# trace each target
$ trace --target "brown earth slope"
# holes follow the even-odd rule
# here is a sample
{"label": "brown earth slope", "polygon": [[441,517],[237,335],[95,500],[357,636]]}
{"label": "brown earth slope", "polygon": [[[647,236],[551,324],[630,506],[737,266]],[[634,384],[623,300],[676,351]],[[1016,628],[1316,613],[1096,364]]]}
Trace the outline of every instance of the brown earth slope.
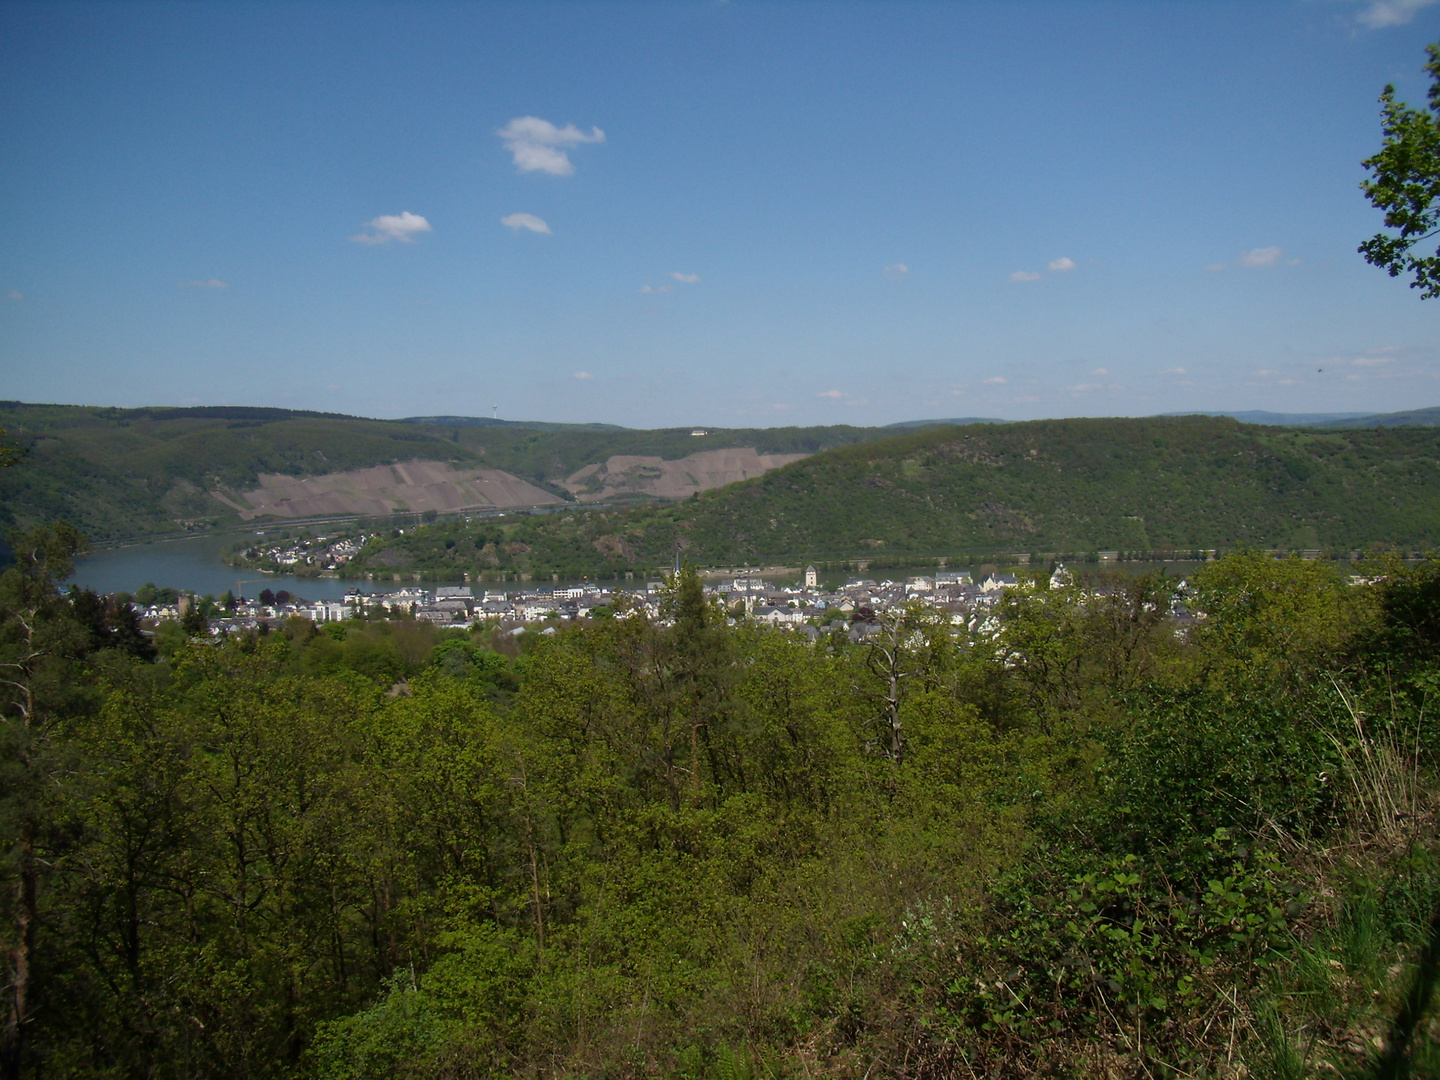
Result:
{"label": "brown earth slope", "polygon": [[702,451],[671,462],[652,456],[615,455],[603,462],[586,466],[569,477],[564,486],[582,502],[594,502],[624,494],[674,499],[755,477],[808,456],[804,454],[781,454],[761,455],[752,447]]}
{"label": "brown earth slope", "polygon": [[562,499],[499,469],[455,468],[440,462],[413,460],[408,462],[303,478],[262,473],[259,487],[240,496],[248,506],[220,491],[212,492],[215,498],[237,510],[244,521],[263,516],[290,518],[349,514],[384,515],[396,512],[452,511],[558,504]]}

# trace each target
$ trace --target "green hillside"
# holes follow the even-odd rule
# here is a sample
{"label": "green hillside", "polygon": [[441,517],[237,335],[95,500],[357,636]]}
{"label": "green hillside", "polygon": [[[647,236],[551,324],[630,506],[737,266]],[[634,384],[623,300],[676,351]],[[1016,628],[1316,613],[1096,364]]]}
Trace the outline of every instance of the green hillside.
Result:
{"label": "green hillside", "polygon": [[749,481],[675,503],[620,512],[564,513],[473,523],[445,522],[371,545],[352,572],[597,574],[666,565],[678,550],[702,564],[721,565],[835,558],[987,555],[991,553],[1256,547],[1334,550],[1374,546],[1427,547],[1440,543],[1440,429],[1417,428],[1328,431],[1247,426],[1225,418],[1177,417],[1142,419],[1081,419],[937,429],[835,449]]}
{"label": "green hillside", "polygon": [[0,404],[0,425],[27,451],[23,462],[0,473],[0,524],[28,528],[41,521],[65,519],[96,539],[172,532],[188,523],[207,524],[232,520],[235,516],[207,493],[216,488],[236,490],[253,483],[260,473],[317,474],[413,458],[472,461],[477,454],[430,429],[409,425],[272,409],[116,409]]}
{"label": "green hillside", "polygon": [[498,425],[452,422],[385,421],[321,413],[250,407],[153,408],[125,409],[2,402],[0,424],[27,452],[20,466],[0,471],[0,532],[56,519],[70,520],[94,540],[151,535],[235,523],[237,516],[208,494],[213,490],[236,492],[252,487],[260,474],[317,475],[413,459],[444,461],[500,468],[566,497],[558,482],[584,466],[616,454],[657,455],[671,460],[705,449],[753,445],[763,453],[810,452],[881,435],[880,429],[833,427],[715,430],[697,439],[688,428],[647,431],[592,425]]}

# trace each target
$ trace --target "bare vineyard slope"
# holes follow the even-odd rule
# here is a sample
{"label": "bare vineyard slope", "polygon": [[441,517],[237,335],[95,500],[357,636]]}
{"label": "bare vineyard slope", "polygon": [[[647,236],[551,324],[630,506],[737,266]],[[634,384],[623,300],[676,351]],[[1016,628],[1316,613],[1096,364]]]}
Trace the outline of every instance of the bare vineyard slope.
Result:
{"label": "bare vineyard slope", "polygon": [[808,454],[885,434],[882,429],[829,426],[803,428],[634,430],[602,425],[505,422],[492,425],[461,417],[438,417],[423,421],[391,421],[267,408],[232,406],[127,409],[0,402],[0,425],[24,452],[23,466],[0,471],[0,533],[53,520],[70,520],[94,541],[149,536],[271,519],[540,506],[578,500],[676,498],[756,476]]}
{"label": "bare vineyard slope", "polygon": [[754,447],[707,450],[668,462],[657,456],[614,455],[603,462],[588,465],[567,478],[564,486],[582,502],[595,502],[621,495],[645,495],[661,498],[684,498],[696,493],[751,479],[804,458],[807,454],[760,454]]}
{"label": "bare vineyard slope", "polygon": [[337,515],[385,515],[398,512],[455,511],[561,504],[562,498],[499,469],[459,468],[447,463],[419,460],[311,477],[262,474],[259,487],[243,493],[244,507],[219,492],[213,492],[217,499],[236,509],[244,521],[266,516],[292,518]]}

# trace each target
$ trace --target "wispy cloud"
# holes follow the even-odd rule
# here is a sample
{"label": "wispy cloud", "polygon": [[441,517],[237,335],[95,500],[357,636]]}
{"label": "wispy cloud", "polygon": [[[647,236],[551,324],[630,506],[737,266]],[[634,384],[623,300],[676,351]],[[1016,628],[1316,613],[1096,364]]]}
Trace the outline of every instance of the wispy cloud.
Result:
{"label": "wispy cloud", "polygon": [[1380,29],[1409,23],[1418,11],[1435,3],[1437,0],[1369,0],[1365,9],[1356,15],[1357,21],[1373,29]]}
{"label": "wispy cloud", "polygon": [[560,176],[574,175],[574,167],[565,149],[586,143],[603,143],[605,139],[604,131],[594,126],[588,134],[568,123],[563,129],[539,117],[525,116],[513,119],[496,133],[504,142],[505,149],[512,153],[515,166],[519,172],[540,172]]}
{"label": "wispy cloud", "polygon": [[518,212],[507,215],[499,220],[502,225],[511,229],[517,234],[524,230],[546,235],[553,235],[551,229],[544,220],[533,214]]}
{"label": "wispy cloud", "polygon": [[[1047,269],[1054,273],[1067,273],[1076,269],[1077,265],[1070,257],[1060,257],[1050,261],[1047,265]],[[1043,276],[1041,272],[1024,270],[1014,271],[1009,276],[1009,280],[1013,282],[1032,282],[1040,280]]]}
{"label": "wispy cloud", "polygon": [[864,406],[870,404],[870,400],[866,398],[858,398],[853,395],[834,389],[821,392],[815,396],[829,399],[834,402],[848,406]]}
{"label": "wispy cloud", "polygon": [[1109,370],[1103,367],[1100,367],[1093,370],[1089,373],[1092,377],[1106,377],[1110,375]]}
{"label": "wispy cloud", "polygon": [[24,300],[24,295],[21,291],[11,288],[4,294],[7,300],[16,302]]}
{"label": "wispy cloud", "polygon": [[995,376],[983,380],[982,385],[992,385],[996,386],[1000,385],[1004,385],[1008,383],[1007,379],[1003,377]]}
{"label": "wispy cloud", "polygon": [[1073,395],[1081,395],[1100,388],[1102,384],[1096,383],[1083,383],[1071,386],[1065,389]]}
{"label": "wispy cloud", "polygon": [[572,378],[576,380],[584,381],[593,379],[594,377],[591,373],[584,371],[578,371],[572,374]]}
{"label": "wispy cloud", "polygon": [[1284,249],[1278,246],[1256,247],[1240,253],[1232,264],[1220,263],[1209,263],[1204,269],[1211,272],[1224,271],[1232,265],[1250,269],[1270,267],[1280,265],[1292,266],[1299,265],[1301,260],[1297,258],[1285,258]]}
{"label": "wispy cloud", "polygon": [[1280,260],[1283,254],[1283,249],[1277,246],[1250,249],[1238,256],[1236,261],[1239,266],[1250,268],[1256,268],[1276,265]]}
{"label": "wispy cloud", "polygon": [[897,263],[886,266],[882,272],[884,276],[892,280],[903,280],[908,276],[909,270],[908,265],[901,263]]}
{"label": "wispy cloud", "polygon": [[1167,369],[1161,373],[1167,375],[1187,375],[1187,370],[1182,367],[1176,367],[1174,368]]}
{"label": "wispy cloud", "polygon": [[663,284],[658,286],[653,286],[647,282],[640,287],[639,292],[643,294],[667,293],[672,291],[672,286]]}
{"label": "wispy cloud", "polygon": [[1365,367],[1372,367],[1395,363],[1396,359],[1390,356],[1376,356],[1372,355],[1357,358],[1351,362],[1354,366]]}
{"label": "wispy cloud", "polygon": [[400,215],[381,215],[366,223],[364,227],[373,231],[355,235],[350,238],[355,242],[371,245],[386,244],[393,240],[404,243],[413,243],[419,234],[432,232],[433,228],[425,218],[404,210]]}
{"label": "wispy cloud", "polygon": [[684,273],[676,271],[669,275],[676,281],[687,284],[692,284],[699,283],[701,279],[699,273]]}
{"label": "wispy cloud", "polygon": [[216,278],[186,281],[182,284],[187,287],[206,289],[224,289],[229,287],[228,283]]}

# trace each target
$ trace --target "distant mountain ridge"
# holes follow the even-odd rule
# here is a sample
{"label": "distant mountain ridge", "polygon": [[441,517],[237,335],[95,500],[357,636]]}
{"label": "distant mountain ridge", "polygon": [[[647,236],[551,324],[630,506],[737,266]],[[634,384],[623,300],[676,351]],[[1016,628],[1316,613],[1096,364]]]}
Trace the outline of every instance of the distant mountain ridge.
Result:
{"label": "distant mountain ridge", "polygon": [[943,557],[959,562],[1006,553],[1137,551],[1253,548],[1338,551],[1380,547],[1422,551],[1440,544],[1440,428],[1412,427],[1326,429],[1245,425],[1227,417],[1084,419],[929,428],[831,449],[748,481],[675,502],[616,512],[565,514],[483,523],[442,522],[366,548],[354,569],[384,573],[613,575],[623,570],[652,570],[670,564],[677,552],[703,565],[730,566],[868,559],[880,567]]}
{"label": "distant mountain ridge", "polygon": [[[0,532],[58,518],[71,521],[96,540],[146,536],[258,520],[253,512],[291,517],[311,506],[318,513],[376,513],[375,506],[407,511],[471,507],[479,490],[505,492],[493,505],[522,505],[522,493],[538,491],[534,501],[640,501],[680,497],[762,473],[802,456],[911,433],[1001,432],[1033,426],[979,417],[907,421],[883,429],[843,425],[757,429],[675,428],[640,430],[605,424],[566,424],[452,416],[379,420],[334,413],[255,406],[215,406],[122,408],[31,404],[0,401],[0,426],[28,452],[21,464],[0,471]],[[1256,431],[1440,427],[1440,407],[1376,415],[1239,413],[1241,419],[1267,424]],[[425,484],[389,481],[365,470],[425,461],[441,468],[397,473],[428,478]],[[286,478],[307,481],[304,492],[281,493]]]}
{"label": "distant mountain ridge", "polygon": [[1234,411],[1179,411],[1159,414],[1166,417],[1193,416],[1226,417],[1245,423],[1263,426],[1278,426],[1309,427],[1343,423],[1364,417],[1365,413],[1278,413],[1260,410]]}
{"label": "distant mountain ridge", "polygon": [[[117,408],[36,404],[0,401],[0,427],[26,451],[20,464],[0,471],[0,533],[56,519],[69,520],[94,540],[134,538],[228,525],[261,518],[509,507],[575,501],[607,488],[605,497],[635,500],[687,494],[828,448],[882,436],[882,429],[832,426],[755,429],[674,428],[646,431],[601,424],[579,425],[457,417],[381,420],[302,410],[241,406]],[[682,460],[695,462],[690,472],[667,467]],[[380,467],[398,468],[392,484]]]}
{"label": "distant mountain ridge", "polygon": [[978,417],[919,420],[902,421],[884,425],[888,429],[898,429],[943,426],[964,426],[974,424],[1002,424],[1012,422],[1003,419]]}
{"label": "distant mountain ridge", "polygon": [[630,430],[621,425],[602,423],[566,423],[539,421],[518,421],[495,418],[443,415],[431,416],[416,416],[402,418],[396,422],[443,426],[486,427],[505,427],[550,430],[623,431]]}
{"label": "distant mountain ridge", "polygon": [[1246,411],[1191,411],[1166,413],[1162,416],[1195,416],[1228,417],[1246,423],[1264,426],[1340,428],[1440,426],[1440,406],[1389,413],[1278,413],[1254,410]]}
{"label": "distant mountain ridge", "polygon": [[1345,421],[1336,421],[1320,426],[1331,427],[1429,427],[1440,426],[1440,406],[1382,414],[1373,414]]}

